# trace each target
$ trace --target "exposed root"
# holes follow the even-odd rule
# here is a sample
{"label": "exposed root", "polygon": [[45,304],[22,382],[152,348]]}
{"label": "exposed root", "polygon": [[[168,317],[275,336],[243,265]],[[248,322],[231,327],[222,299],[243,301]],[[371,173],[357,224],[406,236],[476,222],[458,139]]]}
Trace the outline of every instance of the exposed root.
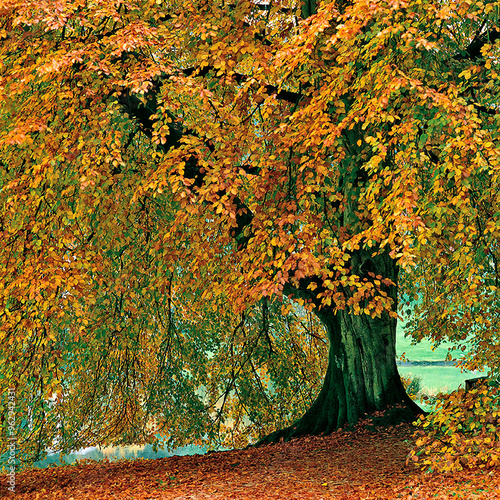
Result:
{"label": "exposed root", "polygon": [[[317,421],[312,420],[309,411],[306,415],[290,426],[273,432],[260,439],[254,446],[259,446],[285,441],[306,435],[328,435],[341,428],[348,430],[354,427],[355,423],[348,424],[347,426],[332,426],[330,422],[323,421],[322,425]],[[365,420],[367,425],[367,429],[375,429],[379,427],[388,428],[403,423],[413,422],[419,414],[426,414],[416,404],[409,407],[401,404],[392,406],[383,411],[377,411],[371,414],[363,416],[360,420]]]}

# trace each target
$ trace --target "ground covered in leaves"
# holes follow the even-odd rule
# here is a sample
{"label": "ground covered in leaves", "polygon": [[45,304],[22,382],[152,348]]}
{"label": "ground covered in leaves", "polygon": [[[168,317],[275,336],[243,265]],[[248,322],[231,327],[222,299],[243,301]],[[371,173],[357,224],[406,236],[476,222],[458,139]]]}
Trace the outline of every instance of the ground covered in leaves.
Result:
{"label": "ground covered in leaves", "polygon": [[[53,499],[78,500],[89,499],[263,499],[425,499],[429,498],[500,499],[500,474],[498,470],[475,470],[447,475],[439,474],[422,474],[414,467],[405,463],[410,444],[412,429],[404,425],[387,429],[371,430],[361,428],[354,432],[339,432],[327,437],[308,437],[252,449],[156,459],[112,462],[85,462],[70,466],[28,470],[17,475],[15,499]],[[8,494],[6,477],[2,475],[0,496]]]}

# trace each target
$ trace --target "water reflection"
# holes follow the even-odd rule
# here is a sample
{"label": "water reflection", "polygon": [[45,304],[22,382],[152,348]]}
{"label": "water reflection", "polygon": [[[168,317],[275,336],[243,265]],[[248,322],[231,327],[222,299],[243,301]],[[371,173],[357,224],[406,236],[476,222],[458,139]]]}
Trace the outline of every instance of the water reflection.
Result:
{"label": "water reflection", "polygon": [[96,447],[88,448],[62,456],[59,454],[48,455],[45,459],[35,463],[34,466],[44,468],[52,464],[57,465],[74,463],[78,460],[88,459],[95,460],[100,460],[107,459],[111,461],[122,459],[129,459],[144,458],[149,459],[167,457],[178,455],[184,455],[203,454],[207,451],[206,448],[194,445],[190,445],[178,448],[172,451],[163,450],[153,451],[152,445],[144,445],[140,446],[134,445],[129,446],[109,447],[102,448]]}

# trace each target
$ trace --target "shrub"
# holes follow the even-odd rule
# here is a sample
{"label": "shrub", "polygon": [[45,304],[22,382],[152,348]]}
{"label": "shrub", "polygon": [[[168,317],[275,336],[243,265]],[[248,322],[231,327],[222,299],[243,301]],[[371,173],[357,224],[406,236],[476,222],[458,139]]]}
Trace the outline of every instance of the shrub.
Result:
{"label": "shrub", "polygon": [[435,409],[432,413],[420,417],[415,425],[421,428],[414,433],[416,440],[415,446],[408,456],[408,460],[417,463],[423,470],[444,472],[461,470],[465,468],[478,467],[494,467],[500,465],[500,389],[493,384],[487,383],[467,392],[463,388],[446,395],[440,394]]}
{"label": "shrub", "polygon": [[411,376],[406,377],[401,375],[401,379],[404,387],[409,396],[413,399],[416,399],[418,395],[421,390],[421,377]]}

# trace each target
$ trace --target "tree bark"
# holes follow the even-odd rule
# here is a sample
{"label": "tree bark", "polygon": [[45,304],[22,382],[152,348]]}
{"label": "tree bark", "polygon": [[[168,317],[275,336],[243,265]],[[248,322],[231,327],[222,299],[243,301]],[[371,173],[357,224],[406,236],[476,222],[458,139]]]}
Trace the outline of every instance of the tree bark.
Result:
{"label": "tree bark", "polygon": [[[387,312],[380,317],[373,318],[367,314],[355,315],[346,310],[335,312],[330,308],[316,308],[316,313],[326,327],[329,340],[329,358],[323,386],[316,399],[303,417],[289,427],[277,431],[263,438],[258,444],[263,444],[308,434],[328,434],[342,427],[355,425],[359,420],[370,416],[374,425],[391,425],[414,420],[417,415],[424,412],[407,394],[400,379],[396,363],[396,331],[397,319],[390,317]],[[353,270],[359,273],[373,265],[377,270],[377,274],[383,273],[397,284],[397,266],[387,253],[373,257],[364,251],[359,251],[353,258]],[[396,308],[397,285],[386,290],[392,297]],[[295,295],[307,296],[306,287],[301,286]],[[376,411],[385,413],[375,415]]]}

